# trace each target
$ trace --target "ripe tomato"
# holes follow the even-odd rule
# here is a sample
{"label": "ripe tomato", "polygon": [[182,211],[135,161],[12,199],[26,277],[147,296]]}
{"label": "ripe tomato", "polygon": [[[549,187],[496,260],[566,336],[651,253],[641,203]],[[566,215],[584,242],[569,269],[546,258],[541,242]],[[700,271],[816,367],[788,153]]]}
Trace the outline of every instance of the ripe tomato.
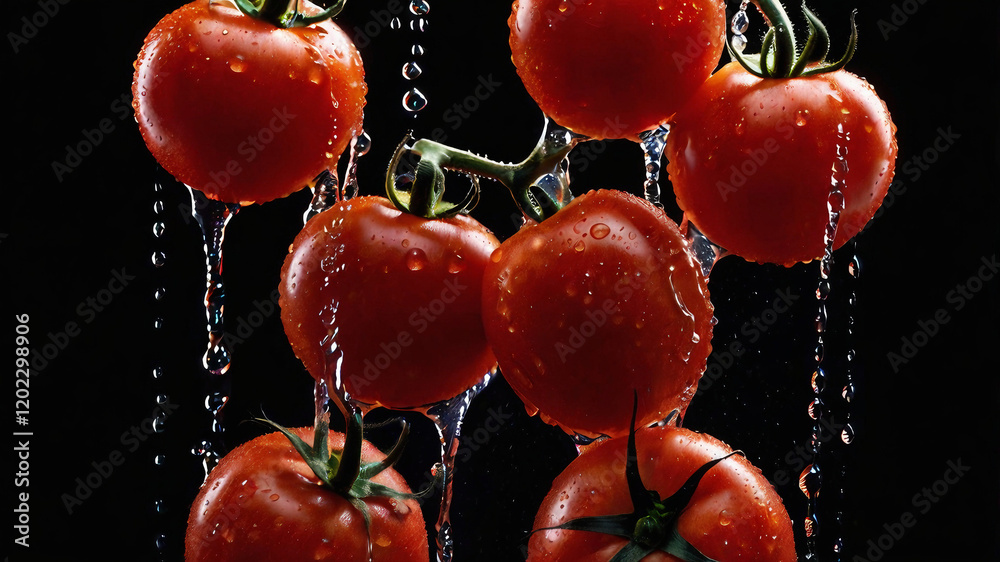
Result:
{"label": "ripe tomato", "polygon": [[343,353],[341,372],[345,387],[355,400],[397,409],[417,407],[452,398],[477,383],[496,363],[483,334],[480,306],[483,274],[490,255],[500,243],[483,225],[466,216],[430,220],[400,211],[383,197],[362,197],[343,202],[311,219],[296,238],[281,270],[280,299],[281,317],[292,348],[315,379],[324,378],[332,343]]}
{"label": "ripe tomato", "polygon": [[210,198],[232,203],[263,202],[282,197],[303,188],[323,170],[333,168],[353,136],[361,131],[366,88],[360,54],[346,34],[330,20],[304,27],[283,29],[244,14],[228,1],[195,0],[163,18],[148,35],[134,67],[133,104],[142,136],[156,160],[178,180],[204,192]]}
{"label": "ripe tomato", "polygon": [[[324,486],[284,435],[274,432],[257,438],[233,450],[213,469],[192,505],[185,541],[185,559],[191,561],[234,561],[259,562],[309,559],[368,562],[369,536],[373,550],[372,561],[427,561],[428,543],[420,506],[415,499],[364,498],[372,523],[367,530],[362,513],[343,496]],[[391,467],[374,477],[372,481],[405,493],[411,492],[404,479]],[[379,462],[386,457],[367,441],[362,446],[362,463]],[[330,432],[329,450],[343,450],[344,434]],[[312,428],[290,430],[311,443]]]}
{"label": "ripe tomato", "polygon": [[[737,560],[779,562],[795,562],[796,556],[791,521],[778,495],[763,475],[742,456],[734,455],[711,467],[701,479],[690,501],[676,521],[679,534],[710,559],[728,562]],[[626,477],[627,437],[597,442],[587,449],[556,478],[533,523],[536,530],[549,528],[583,517],[618,515],[633,512],[633,505]],[[691,475],[708,462],[733,453],[729,447],[711,436],[668,425],[640,430],[636,433],[638,471],[646,488],[666,499],[678,491]],[[528,561],[563,560],[605,562],[626,545],[628,539],[604,533],[560,529],[535,532],[529,542]],[[643,561],[675,561],[679,559],[660,551],[644,556]]]}
{"label": "ripe tomato", "polygon": [[593,138],[636,138],[640,132],[656,128],[677,110],[718,65],[723,48],[726,24],[724,3],[718,0],[691,2],[684,0],[628,0],[612,2],[595,2],[588,0],[515,0],[509,20],[512,60],[528,92],[544,112],[562,126]]}
{"label": "ripe tomato", "polygon": [[675,115],[666,147],[667,168],[679,205],[694,224],[713,242],[748,260],[788,265],[820,258],[825,251],[824,234],[829,221],[828,200],[831,190],[832,168],[837,161],[839,144],[847,148],[846,162],[849,168],[841,188],[845,201],[835,241],[837,248],[858,233],[875,213],[892,182],[897,151],[895,127],[884,103],[867,82],[843,70],[808,77],[758,79],[736,63],[730,63],[708,80],[687,106]]}
{"label": "ripe tomato", "polygon": [[627,434],[634,390],[639,392],[639,424],[650,424],[666,418],[673,409],[685,410],[705,366],[710,349],[713,310],[702,271],[676,225],[661,210],[646,201],[620,191],[604,190],[583,194],[544,222],[523,227],[494,253],[484,278],[483,315],[486,332],[504,376],[532,414],[538,411],[548,423],[557,424],[570,433],[617,436]]}

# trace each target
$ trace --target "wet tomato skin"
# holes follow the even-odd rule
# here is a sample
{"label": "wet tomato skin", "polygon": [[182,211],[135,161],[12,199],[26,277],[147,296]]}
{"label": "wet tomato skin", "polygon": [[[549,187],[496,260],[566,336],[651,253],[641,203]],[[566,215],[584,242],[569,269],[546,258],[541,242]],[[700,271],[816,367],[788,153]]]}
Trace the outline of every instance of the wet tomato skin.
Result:
{"label": "wet tomato skin", "polygon": [[674,409],[685,410],[704,370],[711,347],[713,309],[701,268],[690,252],[685,238],[662,210],[635,196],[614,189],[586,192],[544,222],[525,226],[496,250],[484,276],[483,317],[487,335],[504,376],[532,414],[538,412],[546,422],[561,426],[565,431],[590,436],[627,434],[634,390],[638,392],[638,423],[649,424],[666,418]]}
{"label": "wet tomato skin", "polygon": [[[727,562],[793,562],[797,560],[792,524],[779,496],[760,471],[742,456],[736,454],[711,468],[702,479],[690,503],[679,517],[679,534],[711,559]],[[627,436],[590,445],[555,479],[536,516],[533,529],[551,527],[579,517],[613,515],[633,512],[625,474]],[[691,474],[707,462],[732,453],[731,448],[713,437],[671,425],[638,430],[636,437],[638,468],[645,488],[658,492],[661,498],[667,498],[679,489]],[[535,532],[529,541],[528,562],[551,561],[605,562],[626,544],[625,538],[599,533],[565,530]],[[661,552],[654,552],[643,558],[644,562],[677,562],[677,558]]]}
{"label": "wet tomato skin", "polygon": [[[368,536],[373,546],[373,560],[386,562],[427,561],[428,543],[420,507],[415,499],[365,498],[371,517],[370,536],[361,513],[342,496],[323,486],[285,436],[277,432],[258,437],[228,453],[210,475],[192,504],[185,541],[185,559],[191,562],[275,562],[291,560],[326,560],[368,562]],[[404,493],[411,492],[402,476],[391,467],[375,477],[374,481]],[[362,451],[362,462],[377,462],[385,456],[366,441]],[[331,432],[329,442],[330,450],[343,450],[344,434]],[[313,436],[311,427],[292,430],[311,444]]]}
{"label": "wet tomato skin", "polygon": [[880,206],[894,175],[897,148],[894,125],[885,104],[866,81],[843,70],[807,78],[761,79],[748,74],[738,63],[729,63],[709,79],[686,106],[674,116],[666,146],[667,169],[678,203],[688,218],[713,242],[749,261],[791,265],[820,258],[825,250],[824,236],[829,219],[828,202],[839,145],[846,149],[847,173],[842,177],[845,208],[839,221],[834,247],[839,247],[862,230]]}
{"label": "wet tomato skin", "polygon": [[393,408],[418,407],[454,397],[480,381],[497,364],[483,332],[480,306],[483,271],[499,241],[484,226],[468,216],[429,220],[398,210],[384,197],[358,197],[338,204],[310,219],[293,243],[281,271],[280,296],[281,318],[292,348],[315,379],[324,378],[330,346],[335,341],[343,362],[341,371],[346,389],[358,401]]}
{"label": "wet tomato skin", "polygon": [[717,66],[724,46],[725,8],[722,1],[688,2],[684,0],[628,0],[612,2],[594,2],[578,0],[515,0],[509,22],[512,60],[525,87],[542,111],[562,126],[593,138],[636,138],[640,132],[654,129],[676,111]]}
{"label": "wet tomato skin", "polygon": [[140,132],[155,160],[178,180],[205,193],[210,198],[232,203],[261,203],[301,190],[324,169],[332,169],[354,135],[361,131],[366,90],[361,56],[347,35],[330,20],[307,27],[284,29],[245,15],[229,2],[193,1],[163,18],[147,36],[134,68],[133,103]]}

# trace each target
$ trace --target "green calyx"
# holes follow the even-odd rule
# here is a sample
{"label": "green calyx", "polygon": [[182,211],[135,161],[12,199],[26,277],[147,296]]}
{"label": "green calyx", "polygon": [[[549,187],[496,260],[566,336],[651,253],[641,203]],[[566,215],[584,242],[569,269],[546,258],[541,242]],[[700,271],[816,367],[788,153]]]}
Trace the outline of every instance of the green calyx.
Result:
{"label": "green calyx", "polygon": [[301,0],[232,0],[245,15],[271,23],[277,27],[284,29],[298,27],[305,27],[334,17],[341,12],[347,0],[338,0],[331,6],[316,14],[306,15],[300,9]]}
{"label": "green calyx", "polygon": [[855,20],[856,10],[851,15],[851,34],[846,51],[840,59],[834,62],[825,61],[831,45],[829,34],[825,26],[813,12],[803,2],[802,9],[810,31],[805,44],[799,51],[792,24],[784,8],[778,0],[756,0],[755,3],[764,15],[770,26],[762,41],[761,54],[745,55],[733,47],[732,42],[726,42],[732,57],[750,73],[761,78],[788,78],[811,76],[841,70],[852,59],[857,47],[858,32]]}
{"label": "green calyx", "polygon": [[[561,166],[570,151],[583,138],[561,128],[553,127],[547,122],[538,143],[528,156],[520,163],[501,163],[427,139],[414,140],[409,135],[401,142],[389,166],[386,177],[386,189],[388,197],[399,209],[427,218],[443,218],[469,212],[478,200],[479,188],[477,177],[486,177],[498,181],[509,189],[522,213],[529,219],[539,222],[552,215],[573,199]],[[447,171],[466,173],[472,180],[472,188],[461,203],[454,204],[443,201]],[[397,187],[401,159],[407,152],[419,157],[408,191]]]}
{"label": "green calyx", "polygon": [[586,517],[570,520],[558,526],[534,530],[531,534],[542,531],[559,529],[595,532],[617,536],[628,540],[625,546],[617,552],[610,562],[638,562],[652,552],[661,551],[688,562],[718,562],[706,556],[681,536],[678,530],[678,518],[690,502],[701,480],[715,465],[736,454],[742,454],[737,451],[704,464],[688,478],[678,491],[662,501],[656,491],[647,490],[639,474],[635,435],[635,412],[634,408],[627,446],[626,477],[634,512],[615,515]]}
{"label": "green calyx", "polygon": [[291,443],[323,485],[344,497],[363,515],[366,527],[370,527],[370,516],[367,504],[362,500],[372,497],[383,497],[403,500],[421,498],[431,493],[436,483],[432,483],[424,489],[416,493],[405,493],[372,481],[374,477],[393,466],[402,455],[409,433],[409,424],[400,418],[402,430],[395,444],[380,462],[362,463],[363,427],[361,412],[354,411],[346,414],[348,421],[343,450],[331,452],[328,445],[329,427],[329,413],[319,416],[315,424],[313,443],[310,444],[286,428],[267,419],[256,420],[281,432]]}

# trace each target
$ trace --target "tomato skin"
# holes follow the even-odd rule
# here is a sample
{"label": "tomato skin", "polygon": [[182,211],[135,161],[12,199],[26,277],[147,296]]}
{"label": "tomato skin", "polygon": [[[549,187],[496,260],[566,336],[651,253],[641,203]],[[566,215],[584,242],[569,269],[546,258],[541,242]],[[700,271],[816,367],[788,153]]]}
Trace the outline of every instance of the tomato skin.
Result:
{"label": "tomato skin", "polygon": [[[701,480],[691,501],[678,520],[678,533],[708,557],[721,562],[744,561],[793,562],[797,560],[791,521],[778,495],[759,470],[740,455],[734,455],[711,468]],[[633,511],[625,475],[627,436],[597,443],[589,447],[558,476],[536,515],[534,529],[549,528],[580,517],[629,513]],[[636,437],[639,472],[647,489],[657,491],[662,499],[671,496],[702,464],[733,452],[728,446],[713,437],[671,425],[638,430]],[[567,560],[586,562],[605,562],[626,544],[626,539],[599,533],[564,530],[536,532],[529,541],[528,561]],[[677,562],[677,558],[661,552],[655,552],[643,558],[643,562]]]}
{"label": "tomato skin", "polygon": [[333,332],[343,353],[342,373],[346,388],[357,401],[398,409],[417,407],[452,398],[477,383],[497,363],[484,337],[480,310],[482,277],[490,255],[500,242],[486,228],[468,216],[429,220],[398,210],[384,197],[359,197],[341,203],[311,219],[296,238],[282,268],[279,301],[284,328],[293,349],[315,379],[323,378],[326,363],[324,339]]}
{"label": "tomato skin", "polygon": [[[323,486],[285,436],[276,432],[253,439],[228,453],[210,474],[193,503],[185,539],[185,559],[189,561],[276,562],[307,560],[368,561],[368,536],[362,514],[342,496]],[[428,541],[419,504],[412,499],[365,498],[371,517],[370,534],[374,561],[427,561]],[[391,467],[372,479],[405,494],[411,492],[402,476]],[[385,456],[366,440],[362,450],[362,462],[377,462]],[[329,441],[330,450],[342,450],[344,435],[331,431]],[[291,431],[312,444],[312,428],[299,428]]]}
{"label": "tomato skin", "polygon": [[232,203],[266,202],[300,190],[325,169],[333,169],[352,137],[361,131],[366,90],[360,53],[345,33],[330,20],[303,28],[282,29],[243,14],[229,2],[195,0],[163,18],[147,36],[134,68],[133,105],[142,136],[155,159],[178,180],[204,192],[210,198]]}
{"label": "tomato skin", "polygon": [[637,138],[638,133],[655,128],[677,110],[717,66],[723,49],[726,24],[724,3],[716,0],[695,3],[682,0],[622,0],[611,3],[576,0],[515,0],[509,20],[512,60],[528,92],[544,112],[562,126],[596,139],[617,138]]}
{"label": "tomato skin", "polygon": [[544,222],[527,226],[505,241],[494,254],[484,276],[483,317],[487,334],[504,376],[532,414],[538,411],[545,421],[561,426],[565,431],[590,436],[627,434],[634,390],[638,391],[638,424],[649,424],[665,419],[675,407],[683,412],[696,388],[711,349],[713,309],[702,270],[689,251],[686,239],[661,209],[622,191],[603,190],[585,193]]}
{"label": "tomato skin", "polygon": [[667,168],[679,204],[689,218],[710,240],[746,260],[790,266],[822,257],[825,249],[824,235],[829,219],[827,203],[831,185],[832,167],[837,158],[838,124],[845,128],[848,170],[844,180],[845,209],[840,218],[834,247],[839,247],[858,233],[876,212],[892,181],[897,153],[896,130],[885,104],[866,81],[843,70],[807,78],[761,79],[750,75],[738,63],[730,63],[708,80],[683,110],[675,114],[666,146]]}

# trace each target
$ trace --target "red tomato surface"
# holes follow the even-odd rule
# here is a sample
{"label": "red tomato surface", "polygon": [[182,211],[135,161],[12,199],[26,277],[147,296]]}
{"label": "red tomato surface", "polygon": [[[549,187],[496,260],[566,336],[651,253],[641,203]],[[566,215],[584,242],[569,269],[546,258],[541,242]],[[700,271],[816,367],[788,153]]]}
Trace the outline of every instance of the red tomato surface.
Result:
{"label": "red tomato surface", "polygon": [[296,238],[282,268],[279,301],[284,328],[293,349],[315,379],[324,377],[330,345],[335,342],[342,354],[342,378],[350,395],[361,402],[395,408],[417,407],[452,398],[477,383],[496,363],[483,332],[481,313],[482,276],[490,255],[500,243],[483,225],[466,216],[429,220],[398,210],[383,197],[361,197],[342,202],[311,219]]}
{"label": "red tomato surface", "polygon": [[638,392],[638,423],[649,424],[666,418],[673,409],[685,410],[705,366],[711,347],[713,309],[702,270],[677,226],[661,210],[646,201],[618,190],[586,192],[544,222],[523,227],[494,253],[484,276],[483,321],[501,371],[531,413],[538,411],[546,422],[558,425],[571,434],[620,436],[628,433],[628,421],[633,408],[633,390]]}
{"label": "red tomato surface", "polygon": [[[791,521],[778,495],[763,475],[742,456],[735,455],[712,467],[701,480],[689,504],[678,518],[679,534],[709,558],[723,562],[793,562],[797,560]],[[585,516],[602,516],[631,513],[633,508],[625,475],[627,436],[594,444],[577,458],[556,478],[535,519],[534,529],[543,529]],[[646,488],[658,492],[662,499],[676,492],[692,474],[709,461],[723,457],[732,452],[729,447],[711,436],[669,425],[639,430],[636,436],[639,472]],[[623,538],[600,533],[570,530],[550,530],[536,532],[529,541],[528,561],[552,560],[582,562],[606,562],[628,542]],[[643,558],[644,562],[677,562],[677,557],[655,551]]]}
{"label": "red tomato surface", "polygon": [[564,127],[593,138],[636,138],[640,132],[656,128],[678,109],[718,65],[724,47],[725,5],[719,0],[623,0],[612,2],[584,0],[515,0],[509,20],[512,60],[525,87],[544,113]]}
{"label": "red tomato surface", "polygon": [[[885,104],[866,81],[843,70],[807,78],[761,79],[749,74],[738,63],[730,63],[708,80],[685,108],[674,117],[666,148],[667,168],[678,202],[688,218],[713,242],[746,260],[790,265],[822,257],[825,249],[824,236],[829,220],[828,201],[839,144],[847,149],[846,160],[849,170],[842,178],[845,203],[834,244],[838,248],[859,232],[876,212],[892,181],[897,151],[895,129]],[[843,126],[844,136],[838,134],[838,126]]]}
{"label": "red tomato surface", "polygon": [[235,203],[266,202],[302,189],[324,169],[333,169],[352,137],[361,131],[366,90],[361,55],[346,34],[330,20],[302,28],[282,29],[244,14],[228,1],[195,0],[163,18],[148,35],[136,62],[133,86],[133,104],[142,136],[157,162],[180,181],[205,193],[209,198]]}
{"label": "red tomato surface", "polygon": [[[429,551],[423,516],[417,501],[382,498],[365,498],[371,518],[371,529],[366,531],[363,515],[345,498],[322,484],[284,435],[277,432],[256,438],[227,454],[213,470],[192,505],[185,541],[185,559],[189,561],[282,562],[293,560],[326,560],[367,562],[369,535],[373,549],[373,560],[386,562],[427,561]],[[402,476],[390,467],[372,480],[404,493],[411,492]],[[381,461],[385,456],[366,441],[362,451],[362,463]],[[331,431],[329,442],[330,451],[343,449],[344,435]],[[313,438],[311,427],[292,430],[310,444]]]}

